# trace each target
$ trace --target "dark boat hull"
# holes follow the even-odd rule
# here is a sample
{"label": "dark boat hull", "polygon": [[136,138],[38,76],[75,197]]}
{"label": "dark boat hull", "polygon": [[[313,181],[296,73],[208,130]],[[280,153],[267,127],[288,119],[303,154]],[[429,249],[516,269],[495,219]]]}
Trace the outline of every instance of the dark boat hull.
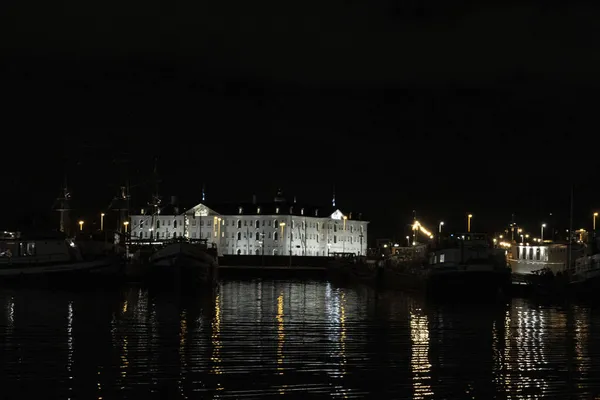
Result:
{"label": "dark boat hull", "polygon": [[484,297],[493,298],[501,297],[510,294],[511,278],[509,269],[496,269],[489,271],[460,271],[428,273],[424,270],[416,270],[409,272],[399,272],[389,268],[373,267],[362,264],[332,267],[330,276],[335,279],[358,282],[382,289],[403,290],[419,292],[429,297],[450,299],[455,298],[480,298]]}
{"label": "dark boat hull", "polygon": [[216,255],[210,254],[196,245],[183,243],[172,245],[156,252],[145,262],[129,265],[127,269],[127,275],[130,280],[134,280],[150,286],[157,286],[164,290],[175,289],[196,289],[216,284],[218,279],[218,261]]}

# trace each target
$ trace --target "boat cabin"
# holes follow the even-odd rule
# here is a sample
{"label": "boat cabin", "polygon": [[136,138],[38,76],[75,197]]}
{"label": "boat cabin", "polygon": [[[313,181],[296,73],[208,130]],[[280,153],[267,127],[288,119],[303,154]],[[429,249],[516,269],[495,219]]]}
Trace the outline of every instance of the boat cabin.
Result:
{"label": "boat cabin", "polygon": [[501,252],[496,252],[492,245],[492,243],[487,234],[483,233],[461,233],[454,234],[441,240],[436,249],[430,253],[429,259],[429,263],[432,267],[443,268],[454,267],[458,265],[475,264],[490,264],[490,259],[502,255]]}
{"label": "boat cabin", "polygon": [[16,264],[43,263],[66,262],[76,260],[81,260],[81,255],[73,242],[67,239],[61,234],[54,233],[30,235],[24,235],[19,232],[5,232],[0,233],[0,265],[5,264]]}

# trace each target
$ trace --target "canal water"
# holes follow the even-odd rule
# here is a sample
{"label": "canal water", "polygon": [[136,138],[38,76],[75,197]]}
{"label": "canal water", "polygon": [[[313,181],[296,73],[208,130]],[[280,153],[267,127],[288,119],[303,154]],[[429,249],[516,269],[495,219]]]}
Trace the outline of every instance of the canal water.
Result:
{"label": "canal water", "polygon": [[199,296],[180,296],[170,293],[153,293],[137,288],[93,291],[0,290],[0,382],[3,399],[46,398],[69,399],[259,399],[272,397],[303,398],[453,399],[534,399],[538,398],[593,399],[600,393],[600,309],[590,304],[543,304],[516,298],[508,304],[458,304],[434,305],[402,293],[378,293],[363,287],[341,287],[325,282],[263,281],[225,281],[214,292]]}

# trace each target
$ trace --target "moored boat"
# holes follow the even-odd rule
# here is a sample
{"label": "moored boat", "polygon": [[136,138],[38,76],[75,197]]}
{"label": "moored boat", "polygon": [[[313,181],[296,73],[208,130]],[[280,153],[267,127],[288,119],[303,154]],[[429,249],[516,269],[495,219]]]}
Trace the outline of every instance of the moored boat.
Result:
{"label": "moored boat", "polygon": [[72,240],[65,238],[64,234],[51,232],[25,235],[18,232],[2,232],[0,236],[0,281],[12,278],[59,276],[65,276],[94,271],[95,272],[106,269],[114,268],[115,265],[119,265],[120,259],[119,255],[107,255],[101,258],[91,259],[84,259],[79,248]]}
{"label": "moored boat", "polygon": [[138,255],[143,255],[141,259],[130,267],[130,276],[150,284],[158,284],[164,287],[198,287],[215,284],[218,278],[218,257],[216,247],[209,248],[206,240],[197,240],[193,241],[182,239],[157,244],[153,247],[153,251],[149,254],[143,248],[138,250]]}

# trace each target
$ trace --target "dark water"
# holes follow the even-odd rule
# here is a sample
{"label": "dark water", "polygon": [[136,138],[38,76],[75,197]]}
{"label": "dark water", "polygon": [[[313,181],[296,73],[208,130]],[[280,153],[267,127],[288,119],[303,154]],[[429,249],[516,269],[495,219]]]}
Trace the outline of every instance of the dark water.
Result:
{"label": "dark water", "polygon": [[267,398],[271,396],[294,398],[490,399],[553,398],[592,399],[600,392],[600,314],[595,307],[581,304],[545,305],[517,299],[504,306],[458,304],[442,306],[427,305],[418,299],[398,293],[377,294],[365,288],[340,288],[324,282],[223,282],[214,294],[194,298],[129,289],[119,292],[57,292],[38,290],[0,290],[0,398],[119,399],[132,398],[155,399]]}

